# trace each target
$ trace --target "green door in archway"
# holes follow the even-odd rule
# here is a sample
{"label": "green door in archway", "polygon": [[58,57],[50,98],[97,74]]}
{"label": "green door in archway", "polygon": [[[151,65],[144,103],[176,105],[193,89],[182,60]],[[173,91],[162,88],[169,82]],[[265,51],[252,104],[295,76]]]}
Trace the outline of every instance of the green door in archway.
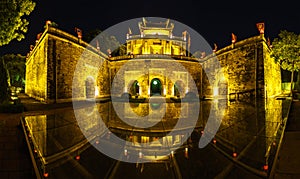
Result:
{"label": "green door in archway", "polygon": [[161,81],[157,78],[155,78],[151,80],[150,87],[150,96],[157,95],[163,96],[162,95],[162,85]]}

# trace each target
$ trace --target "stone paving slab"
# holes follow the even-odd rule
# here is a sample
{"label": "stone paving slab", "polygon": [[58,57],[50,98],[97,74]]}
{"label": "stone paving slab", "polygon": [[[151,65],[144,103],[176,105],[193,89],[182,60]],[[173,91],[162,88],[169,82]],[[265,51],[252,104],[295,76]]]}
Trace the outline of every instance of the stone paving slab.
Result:
{"label": "stone paving slab", "polygon": [[[26,143],[22,130],[19,125],[22,114],[6,114],[0,113],[0,179],[19,179],[17,178],[26,179],[35,178],[31,162]],[[289,122],[287,128],[279,155],[279,159],[274,178],[278,179],[285,178],[300,178],[300,101],[294,101],[290,114]],[[20,100],[29,105],[33,104],[37,105],[41,104],[42,106],[46,105],[26,96],[22,96]],[[26,113],[35,113],[31,111]],[[47,110],[47,108],[43,110]]]}
{"label": "stone paving slab", "polygon": [[300,101],[293,100],[292,105],[286,128],[281,147],[279,153],[276,167],[274,176],[269,177],[271,178],[278,179],[296,179],[300,178]]}
{"label": "stone paving slab", "polygon": [[32,165],[28,151],[22,131],[19,125],[21,114],[8,114],[0,113],[0,179],[26,179],[35,178],[32,167]]}

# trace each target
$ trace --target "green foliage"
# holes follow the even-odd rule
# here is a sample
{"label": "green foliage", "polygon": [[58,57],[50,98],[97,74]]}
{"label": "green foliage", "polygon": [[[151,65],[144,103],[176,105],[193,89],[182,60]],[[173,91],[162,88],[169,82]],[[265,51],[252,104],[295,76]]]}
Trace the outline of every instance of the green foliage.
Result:
{"label": "green foliage", "polygon": [[26,66],[25,68],[26,57],[19,54],[15,55],[16,54],[7,54],[3,56],[0,58],[4,61],[5,67],[7,71],[9,79],[9,82],[11,86],[22,87],[24,87],[25,83],[25,72]]}
{"label": "green foliage", "polygon": [[4,62],[1,58],[0,61],[0,104],[8,99],[9,95],[8,88],[7,71],[4,66]]}
{"label": "green foliage", "polygon": [[273,42],[272,43],[272,50],[271,55],[275,60],[277,62],[281,65],[282,69],[290,71],[298,71],[300,68],[300,35],[298,35],[292,32],[289,32],[285,30],[284,30],[279,33],[279,38],[275,38]]}
{"label": "green foliage", "polygon": [[272,46],[271,57],[273,57],[277,63],[279,63],[282,69],[286,70],[291,72],[291,87],[290,91],[293,92],[293,86],[294,72],[300,70],[300,35],[295,34],[295,33],[284,30],[279,33],[279,38],[275,38],[273,42],[272,41]]}
{"label": "green foliage", "polygon": [[30,0],[0,0],[0,46],[6,45],[7,44],[11,41],[15,39],[19,41],[25,38],[25,34],[27,31],[29,22],[24,18],[27,16],[33,11],[35,6],[35,2],[33,2]]}

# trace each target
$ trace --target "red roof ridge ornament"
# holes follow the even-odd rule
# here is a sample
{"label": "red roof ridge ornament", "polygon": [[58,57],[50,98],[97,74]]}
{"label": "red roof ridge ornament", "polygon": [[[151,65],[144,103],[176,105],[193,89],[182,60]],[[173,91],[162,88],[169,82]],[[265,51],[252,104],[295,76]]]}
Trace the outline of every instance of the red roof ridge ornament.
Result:
{"label": "red roof ridge ornament", "polygon": [[232,43],[235,43],[237,41],[237,37],[234,33],[230,34],[232,35]]}
{"label": "red roof ridge ornament", "polygon": [[77,33],[77,37],[80,39],[82,39],[82,30],[76,27],[75,28],[75,32]]}
{"label": "red roof ridge ornament", "polygon": [[264,34],[265,27],[264,22],[258,22],[260,23],[256,23],[256,26],[260,34]]}

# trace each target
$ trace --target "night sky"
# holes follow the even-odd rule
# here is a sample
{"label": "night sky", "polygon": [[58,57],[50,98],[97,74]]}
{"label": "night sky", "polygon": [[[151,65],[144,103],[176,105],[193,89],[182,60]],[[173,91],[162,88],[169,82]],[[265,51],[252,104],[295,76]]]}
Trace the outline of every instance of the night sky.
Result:
{"label": "night sky", "polygon": [[118,23],[135,18],[148,17],[159,17],[172,19],[182,23],[190,27],[202,35],[211,46],[216,43],[219,49],[231,44],[231,33],[237,34],[238,41],[259,34],[255,24],[261,22],[265,22],[265,38],[269,37],[271,41],[276,37],[281,30],[288,30],[300,34],[300,13],[294,1],[293,4],[286,1],[279,1],[281,4],[270,4],[265,1],[239,1],[235,2],[223,1],[193,1],[189,0],[177,1],[152,0],[146,1],[102,1],[98,0],[80,1],[69,1],[55,0],[48,1],[42,0],[38,2],[35,0],[36,4],[35,8],[28,18],[30,22],[26,38],[21,41],[13,40],[10,44],[0,47],[0,55],[8,53],[17,53],[25,55],[29,52],[29,45],[35,43],[36,35],[42,31],[46,20],[50,20],[56,22],[59,28],[67,32],[75,35],[74,28],[77,27],[83,30],[83,34],[96,28],[104,30]]}

